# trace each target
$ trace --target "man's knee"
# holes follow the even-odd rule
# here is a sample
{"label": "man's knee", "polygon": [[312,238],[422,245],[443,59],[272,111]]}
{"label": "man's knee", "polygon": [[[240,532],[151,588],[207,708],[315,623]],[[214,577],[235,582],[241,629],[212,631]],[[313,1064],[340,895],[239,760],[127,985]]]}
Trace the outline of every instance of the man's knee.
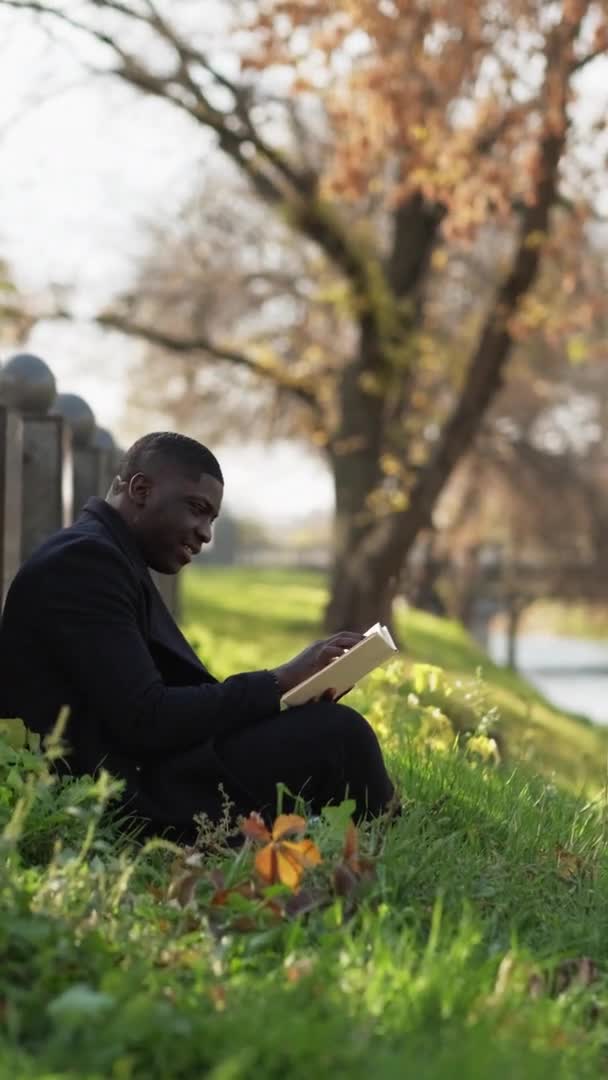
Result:
{"label": "man's knee", "polygon": [[365,717],[352,707],[338,703],[322,703],[328,710],[328,721],[337,728],[345,739],[350,742],[354,741],[361,742],[376,742],[376,736],[371,726]]}

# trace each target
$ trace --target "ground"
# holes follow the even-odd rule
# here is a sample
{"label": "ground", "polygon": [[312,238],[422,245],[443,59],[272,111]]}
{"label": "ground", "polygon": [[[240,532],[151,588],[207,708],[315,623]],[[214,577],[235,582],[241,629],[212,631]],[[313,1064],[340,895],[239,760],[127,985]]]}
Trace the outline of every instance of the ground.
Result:
{"label": "ground", "polygon": [[[0,868],[0,1075],[22,1080],[164,1078],[335,1077],[435,1079],[597,1077],[607,1069],[608,878],[606,857],[605,734],[551,708],[515,676],[494,670],[457,626],[406,611],[399,616],[406,657],[370,678],[350,699],[377,727],[402,796],[402,815],[355,833],[348,826],[348,806],[327,811],[319,822],[289,822],[296,836],[252,839],[238,853],[223,850],[221,832],[208,837],[204,856],[155,845],[143,850],[121,841],[98,815],[111,793],[110,780],[53,785],[41,756],[0,742],[0,827],[4,827]],[[218,675],[281,661],[314,636],[324,597],[321,579],[304,575],[215,570],[190,574],[186,582],[183,623]],[[281,866],[301,879],[281,885]]]}

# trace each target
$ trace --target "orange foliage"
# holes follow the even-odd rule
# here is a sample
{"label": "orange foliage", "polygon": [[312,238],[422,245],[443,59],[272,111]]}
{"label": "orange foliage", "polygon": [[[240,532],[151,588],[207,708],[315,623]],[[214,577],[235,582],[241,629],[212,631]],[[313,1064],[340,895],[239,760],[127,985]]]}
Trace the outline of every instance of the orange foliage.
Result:
{"label": "orange foliage", "polygon": [[269,885],[280,883],[297,893],[305,870],[319,864],[322,860],[321,855],[316,845],[310,839],[292,840],[286,838],[292,835],[301,835],[306,829],[306,820],[298,815],[279,815],[275,821],[271,833],[265,826],[260,816],[254,812],[242,822],[241,829],[246,837],[257,842],[266,841],[265,846],[256,854],[255,867],[258,874],[264,883]]}
{"label": "orange foliage", "polygon": [[265,68],[278,64],[293,70],[292,94],[306,93],[313,84],[317,95],[323,95],[333,139],[333,158],[322,180],[325,196],[356,201],[383,189],[389,208],[419,192],[430,202],[441,202],[448,210],[443,228],[447,236],[469,237],[487,218],[507,218],[516,199],[524,203],[535,198],[538,144],[543,132],[563,124],[560,72],[542,88],[543,64],[555,46],[560,30],[572,24],[580,29],[572,63],[608,45],[608,15],[599,5],[585,0],[570,0],[564,7],[561,26],[540,0],[512,0],[506,5],[482,5],[472,0],[267,0],[254,27],[256,44],[248,61]]}

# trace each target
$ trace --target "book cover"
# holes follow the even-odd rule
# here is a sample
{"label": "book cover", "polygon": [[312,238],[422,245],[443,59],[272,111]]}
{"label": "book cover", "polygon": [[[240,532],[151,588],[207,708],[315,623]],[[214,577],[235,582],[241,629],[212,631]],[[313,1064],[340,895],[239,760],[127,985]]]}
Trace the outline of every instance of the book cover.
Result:
{"label": "book cover", "polygon": [[303,704],[322,695],[327,689],[335,689],[339,696],[351,688],[361,679],[392,656],[398,650],[388,629],[378,623],[366,631],[361,641],[314,675],[301,682],[282,696],[281,705],[292,706]]}

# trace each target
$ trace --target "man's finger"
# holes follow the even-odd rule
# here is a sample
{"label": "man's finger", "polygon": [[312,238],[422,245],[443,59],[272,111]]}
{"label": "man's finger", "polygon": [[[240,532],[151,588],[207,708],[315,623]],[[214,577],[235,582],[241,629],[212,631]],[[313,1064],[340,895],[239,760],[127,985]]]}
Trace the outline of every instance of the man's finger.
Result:
{"label": "man's finger", "polygon": [[361,633],[346,631],[337,633],[328,639],[328,643],[342,645],[344,644],[348,646],[355,644],[364,638]]}
{"label": "man's finger", "polygon": [[346,695],[352,691],[354,687],[352,686],[347,689],[343,691],[340,695],[336,695],[334,699],[336,702],[339,701]]}
{"label": "man's finger", "polygon": [[339,658],[344,654],[344,648],[338,646],[330,645],[324,647],[320,654],[319,659],[323,667],[332,660]]}

